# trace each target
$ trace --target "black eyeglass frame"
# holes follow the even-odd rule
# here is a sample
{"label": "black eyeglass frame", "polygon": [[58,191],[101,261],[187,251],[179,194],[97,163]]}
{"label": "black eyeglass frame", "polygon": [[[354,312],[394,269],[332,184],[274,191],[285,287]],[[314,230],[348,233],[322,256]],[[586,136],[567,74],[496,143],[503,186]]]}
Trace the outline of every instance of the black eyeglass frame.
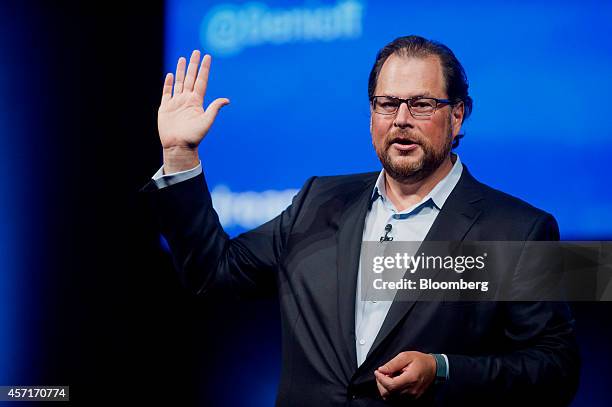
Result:
{"label": "black eyeglass frame", "polygon": [[[462,101],[458,100],[453,101],[449,99],[442,99],[430,97],[417,96],[410,98],[405,99],[392,96],[384,95],[377,96],[373,96],[369,99],[375,113],[383,115],[395,115],[403,103],[407,103],[406,104],[410,112],[413,117],[429,117],[433,116],[438,109],[440,105],[447,105],[447,104],[452,106]],[[375,104],[376,98],[385,98],[394,100],[400,102],[394,112],[390,112],[388,113],[376,111]],[[436,103],[432,112],[430,113],[417,113],[415,114],[412,110],[412,103],[417,100],[424,100],[422,99],[430,100],[434,100]]]}

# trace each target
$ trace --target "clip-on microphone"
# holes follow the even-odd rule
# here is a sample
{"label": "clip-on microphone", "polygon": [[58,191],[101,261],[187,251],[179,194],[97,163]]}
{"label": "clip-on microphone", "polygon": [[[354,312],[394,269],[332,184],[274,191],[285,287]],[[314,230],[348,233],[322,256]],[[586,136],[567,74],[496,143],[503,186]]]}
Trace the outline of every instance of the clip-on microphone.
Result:
{"label": "clip-on microphone", "polygon": [[387,224],[385,227],[385,235],[380,237],[380,243],[387,241],[393,241],[393,237],[388,236],[392,229],[392,225],[391,224]]}

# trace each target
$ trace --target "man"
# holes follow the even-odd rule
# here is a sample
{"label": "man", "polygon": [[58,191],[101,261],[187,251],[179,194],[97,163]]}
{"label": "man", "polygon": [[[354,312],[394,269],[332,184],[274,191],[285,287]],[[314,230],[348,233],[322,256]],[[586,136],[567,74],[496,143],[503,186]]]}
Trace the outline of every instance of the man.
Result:
{"label": "man", "polygon": [[283,363],[276,405],[296,406],[385,405],[465,405],[532,401],[555,405],[568,404],[576,389],[579,364],[572,319],[565,305],[559,303],[366,301],[359,295],[361,241],[377,240],[385,231],[399,241],[499,241],[558,240],[558,228],[553,216],[475,180],[451,149],[458,145],[462,123],[470,115],[472,104],[464,71],[452,51],[443,45],[414,35],[396,39],[379,51],[369,79],[372,142],[383,167],[382,172],[309,178],[288,208],[271,221],[232,240],[225,234],[213,209],[196,148],[210,128],[220,108],[230,103],[228,99],[217,99],[202,109],[211,60],[207,54],[198,70],[200,53],[194,50],[185,74],[186,59],[179,58],[175,77],[166,75],[158,120],[164,164],[145,188],[159,218],[161,230],[169,242],[178,271],[185,285],[198,295],[236,295],[241,297],[276,292],[281,303]]}

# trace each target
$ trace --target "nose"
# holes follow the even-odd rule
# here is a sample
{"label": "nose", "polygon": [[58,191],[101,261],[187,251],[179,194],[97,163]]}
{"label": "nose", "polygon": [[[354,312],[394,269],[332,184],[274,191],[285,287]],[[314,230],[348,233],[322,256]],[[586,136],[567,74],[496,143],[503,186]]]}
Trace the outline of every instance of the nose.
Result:
{"label": "nose", "polygon": [[414,120],[406,102],[402,102],[399,106],[394,119],[393,126],[401,128],[409,128],[413,127],[412,119]]}

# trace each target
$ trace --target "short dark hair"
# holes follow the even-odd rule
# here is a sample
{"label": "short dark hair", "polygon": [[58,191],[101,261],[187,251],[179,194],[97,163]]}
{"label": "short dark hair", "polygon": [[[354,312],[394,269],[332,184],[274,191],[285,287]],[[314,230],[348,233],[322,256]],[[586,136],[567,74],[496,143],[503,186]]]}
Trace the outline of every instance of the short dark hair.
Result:
{"label": "short dark hair", "polygon": [[[379,75],[383,65],[389,56],[395,54],[406,57],[418,57],[437,56],[440,60],[444,77],[446,90],[448,98],[454,102],[463,101],[464,105],[464,113],[463,122],[469,117],[472,111],[473,102],[472,98],[468,95],[468,81],[463,67],[454,54],[447,46],[438,42],[414,35],[397,38],[383,47],[376,55],[376,59],[369,76],[368,91],[369,101],[373,97]],[[452,148],[458,147],[460,139],[465,136],[462,134],[458,134],[453,143]]]}

